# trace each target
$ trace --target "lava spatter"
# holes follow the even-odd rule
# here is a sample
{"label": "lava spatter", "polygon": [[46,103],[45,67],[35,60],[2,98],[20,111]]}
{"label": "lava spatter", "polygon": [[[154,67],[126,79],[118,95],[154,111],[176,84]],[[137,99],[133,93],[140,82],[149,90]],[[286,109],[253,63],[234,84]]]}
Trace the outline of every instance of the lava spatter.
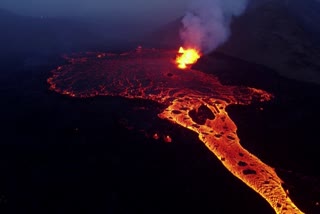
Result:
{"label": "lava spatter", "polygon": [[196,50],[198,49],[191,48],[185,49],[182,47],[181,46],[178,52],[179,55],[177,56],[176,61],[178,68],[182,69],[186,69],[189,65],[195,64],[196,62],[200,57],[201,56],[200,51]]}
{"label": "lava spatter", "polygon": [[[237,126],[231,119],[226,111],[226,107],[231,104],[249,105],[253,99],[262,102],[272,100],[272,95],[262,90],[244,87],[222,85],[216,77],[190,68],[178,69],[174,59],[176,52],[152,49],[140,50],[119,54],[91,53],[76,55],[67,58],[69,64],[61,66],[52,71],[52,75],[48,80],[51,90],[73,97],[91,97],[99,95],[114,96],[121,96],[134,99],[138,98],[147,99],[164,104],[168,107],[158,116],[165,119],[198,133],[199,138],[232,174],[237,177],[267,200],[276,213],[302,213],[291,200],[286,192],[282,187],[282,181],[278,176],[273,168],[264,163],[258,158],[241,146],[237,131]],[[200,114],[206,110],[208,118]]]}

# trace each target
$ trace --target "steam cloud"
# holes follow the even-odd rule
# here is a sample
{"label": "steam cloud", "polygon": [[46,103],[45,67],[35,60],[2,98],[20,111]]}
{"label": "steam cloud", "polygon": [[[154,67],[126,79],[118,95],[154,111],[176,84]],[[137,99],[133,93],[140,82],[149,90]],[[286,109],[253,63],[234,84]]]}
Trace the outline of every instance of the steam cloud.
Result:
{"label": "steam cloud", "polygon": [[190,0],[189,7],[187,12],[182,21],[183,25],[183,29],[181,29],[180,35],[184,43],[185,47],[190,47],[199,49],[205,53],[209,53],[227,40],[230,34],[230,24],[233,17],[241,15],[245,11],[248,1],[249,0]]}

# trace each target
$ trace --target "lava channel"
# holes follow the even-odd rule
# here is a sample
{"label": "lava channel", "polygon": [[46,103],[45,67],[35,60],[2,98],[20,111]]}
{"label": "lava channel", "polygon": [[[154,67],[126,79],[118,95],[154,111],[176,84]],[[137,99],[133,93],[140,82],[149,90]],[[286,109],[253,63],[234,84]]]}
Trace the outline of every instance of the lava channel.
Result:
{"label": "lava channel", "polygon": [[[292,201],[282,186],[283,181],[278,176],[273,168],[264,163],[258,158],[241,146],[237,131],[237,126],[231,119],[226,111],[226,107],[231,104],[249,105],[253,99],[263,102],[271,100],[272,95],[262,90],[245,87],[222,85],[215,76],[211,75],[189,68],[182,70],[177,67],[175,60],[176,52],[152,49],[141,49],[121,54],[95,53],[86,53],[74,55],[66,58],[70,64],[63,65],[52,71],[52,75],[47,81],[53,91],[73,97],[80,97],[84,98],[96,96],[120,96],[133,99],[138,98],[151,100],[166,105],[166,109],[158,115],[161,119],[165,119],[191,130],[199,134],[199,138],[230,172],[263,197],[272,207],[276,213],[302,213]],[[192,115],[201,108],[209,110],[213,113],[213,117],[199,121],[193,120]]]}

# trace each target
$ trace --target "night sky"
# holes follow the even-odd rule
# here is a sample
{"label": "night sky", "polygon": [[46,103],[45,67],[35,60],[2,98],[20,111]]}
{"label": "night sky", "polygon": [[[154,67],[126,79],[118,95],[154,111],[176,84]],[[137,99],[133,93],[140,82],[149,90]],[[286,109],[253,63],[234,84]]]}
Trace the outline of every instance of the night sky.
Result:
{"label": "night sky", "polygon": [[182,13],[185,7],[188,0],[163,0],[159,1],[155,0],[150,1],[150,0],[81,0],[1,0],[0,4],[0,8],[4,8],[10,10],[20,13],[31,15],[40,15],[44,16],[46,15],[50,16],[59,15],[71,15],[90,14],[94,14],[98,13],[100,14],[113,12],[137,14],[142,13],[148,13],[165,14],[166,16],[170,16],[176,13]]}

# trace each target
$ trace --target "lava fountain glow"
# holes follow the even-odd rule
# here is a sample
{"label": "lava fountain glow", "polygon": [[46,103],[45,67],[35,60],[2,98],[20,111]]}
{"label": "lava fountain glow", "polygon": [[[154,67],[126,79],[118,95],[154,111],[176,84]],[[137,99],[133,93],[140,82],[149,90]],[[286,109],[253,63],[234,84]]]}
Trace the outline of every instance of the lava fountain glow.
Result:
{"label": "lava fountain glow", "polygon": [[[148,99],[166,105],[166,109],[158,115],[161,119],[165,119],[198,133],[199,138],[230,172],[267,200],[276,213],[302,213],[291,200],[287,192],[282,186],[283,181],[278,176],[273,168],[264,163],[258,158],[241,146],[237,131],[237,126],[228,115],[226,108],[229,104],[248,105],[254,101],[263,102],[271,100],[272,95],[262,90],[252,88],[235,86],[226,86],[221,84],[216,77],[190,68],[184,68],[189,72],[182,72],[172,60],[176,53],[172,51],[154,50],[145,50],[140,48],[139,50],[121,54],[91,53],[74,55],[68,58],[69,64],[61,66],[52,71],[52,76],[48,80],[50,89],[59,93],[74,97],[113,96],[121,96],[133,99],[137,98]],[[192,114],[203,108],[207,109],[212,116],[198,121]]]}
{"label": "lava fountain glow", "polygon": [[178,52],[179,56],[177,56],[176,61],[178,68],[182,69],[186,69],[188,65],[191,65],[197,62],[197,61],[201,56],[200,51],[196,50],[198,49],[191,48],[185,49],[182,47],[181,46]]}

